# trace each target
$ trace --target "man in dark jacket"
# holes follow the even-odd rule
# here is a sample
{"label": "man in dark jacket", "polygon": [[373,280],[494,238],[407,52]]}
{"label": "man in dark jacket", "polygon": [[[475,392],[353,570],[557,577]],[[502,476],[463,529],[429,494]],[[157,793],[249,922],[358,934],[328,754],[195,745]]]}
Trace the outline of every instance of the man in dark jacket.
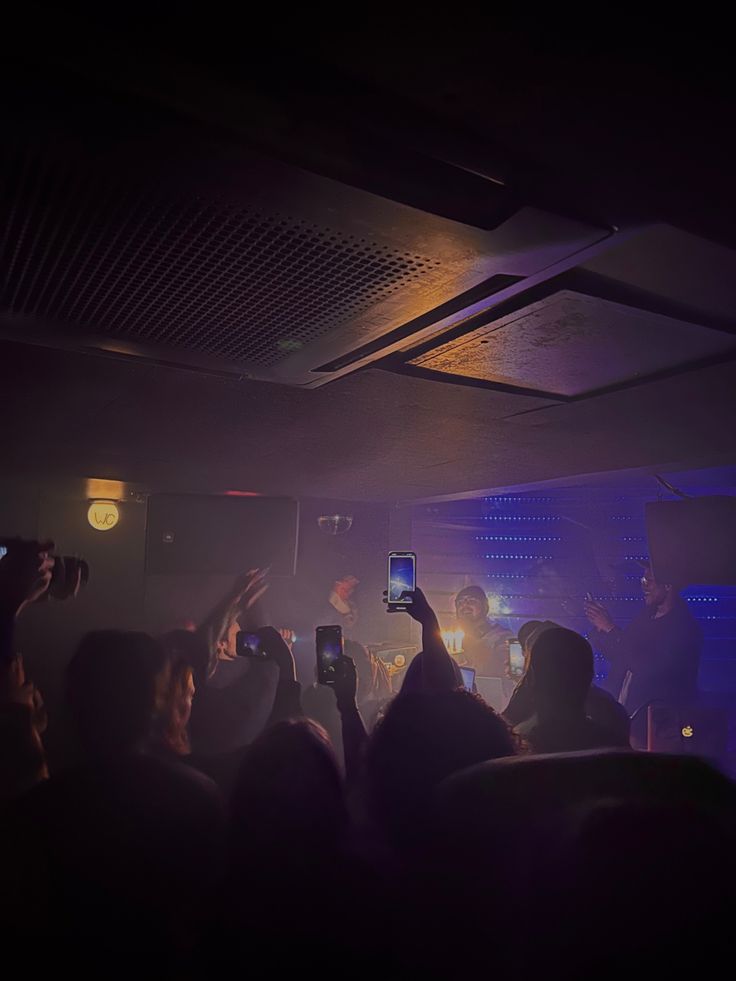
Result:
{"label": "man in dark jacket", "polygon": [[610,661],[615,684],[624,685],[621,700],[631,714],[652,700],[663,701],[675,706],[689,705],[697,697],[697,680],[702,641],[700,628],[685,602],[673,584],[657,582],[650,566],[646,566],[641,580],[645,608],[626,628],[618,627],[604,606],[591,599],[586,602],[586,615],[595,629],[594,644]]}

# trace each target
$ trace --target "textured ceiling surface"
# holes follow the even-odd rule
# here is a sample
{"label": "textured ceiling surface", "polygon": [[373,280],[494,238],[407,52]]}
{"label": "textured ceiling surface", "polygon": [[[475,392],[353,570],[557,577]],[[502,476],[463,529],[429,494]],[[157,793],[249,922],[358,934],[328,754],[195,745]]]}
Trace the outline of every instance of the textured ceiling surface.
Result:
{"label": "textured ceiling surface", "polygon": [[430,370],[545,392],[574,396],[641,377],[736,349],[736,338],[732,335],[610,301],[564,289],[442,345],[414,359],[410,363]]}
{"label": "textured ceiling surface", "polygon": [[[97,72],[117,53],[122,91],[137,81],[146,44],[156,66],[171,55],[200,67],[207,80],[226,79],[237,94],[225,105],[206,84],[197,90],[196,117],[242,137],[242,120],[258,122],[257,98],[286,95],[291,115],[264,114],[269,139],[275,129],[284,161],[305,149],[325,151],[318,135],[334,125],[344,138],[324,169],[367,175],[389,201],[397,178],[408,175],[412,202],[421,182],[419,172],[396,165],[396,154],[415,152],[441,169],[449,163],[474,178],[462,186],[463,213],[482,210],[477,183],[496,193],[495,176],[503,177],[521,200],[603,225],[633,228],[665,221],[710,242],[694,265],[691,246],[650,237],[636,250],[590,261],[588,271],[729,319],[733,317],[733,256],[720,246],[736,247],[736,129],[729,125],[733,91],[732,59],[715,57],[712,45],[696,42],[690,30],[675,42],[658,23],[656,43],[639,36],[631,49],[606,29],[583,43],[563,25],[502,29],[493,12],[483,30],[411,19],[388,30],[378,18],[337,39],[306,15],[285,25],[283,15],[255,48],[221,18],[177,8],[175,16],[151,17],[143,37],[133,11],[92,6],[77,18],[48,4],[42,17],[30,3],[13,12],[29,19],[25,30],[6,25],[8,36],[34,39],[5,53],[10,76],[37,82],[52,123],[60,87],[39,82],[39,65],[52,76],[78,56],[80,27],[104,22],[109,46],[87,47]],[[382,501],[467,493],[587,473],[641,467],[714,465],[735,459],[736,365],[724,363],[569,405],[371,369],[310,391],[0,341],[0,472],[68,473],[125,479],[174,490],[242,490]],[[205,336],[196,295],[184,310],[178,303],[189,284],[185,275],[169,285],[172,299],[146,294],[146,275],[161,256],[154,252],[116,253],[114,234],[98,253],[111,261],[90,278],[83,269],[68,301],[86,306],[91,328],[113,322],[124,330],[151,329],[139,316],[143,295],[163,309],[155,329],[180,328],[203,350],[232,342],[229,327],[254,313],[234,304],[228,263],[214,270],[226,328],[218,340]],[[72,235],[71,247],[60,251],[52,238],[47,257],[32,269],[16,225],[4,224],[21,246],[1,271],[18,313],[45,311],[63,264],[85,254],[84,238],[51,209],[43,212],[43,235]],[[422,282],[426,267],[387,267],[381,252],[376,282],[384,304]],[[290,322],[282,337],[278,311],[267,332],[247,331],[265,366],[282,358],[279,340],[301,341]],[[141,258],[139,292],[117,297],[112,289],[120,264]],[[146,232],[155,219],[114,198],[107,203]],[[380,159],[349,148],[356,133],[370,144],[383,140]],[[273,227],[254,223],[260,247],[278,249]],[[178,81],[162,68],[160,76],[175,112]],[[17,124],[26,116],[21,99],[8,98],[6,108]],[[342,271],[357,276],[352,254],[342,248]],[[211,216],[189,201],[196,229]],[[431,181],[425,196],[428,211],[442,195]],[[322,306],[302,329],[321,331]],[[416,262],[431,254],[418,245],[410,251]],[[358,282],[351,300],[361,305],[366,294]],[[310,231],[304,249],[323,248]],[[111,124],[112,138],[126,143],[126,134]],[[240,241],[238,256],[248,261],[247,242]],[[92,232],[100,226],[77,213]],[[79,117],[83,140],[92,132]],[[80,88],[91,76],[79,71]]]}

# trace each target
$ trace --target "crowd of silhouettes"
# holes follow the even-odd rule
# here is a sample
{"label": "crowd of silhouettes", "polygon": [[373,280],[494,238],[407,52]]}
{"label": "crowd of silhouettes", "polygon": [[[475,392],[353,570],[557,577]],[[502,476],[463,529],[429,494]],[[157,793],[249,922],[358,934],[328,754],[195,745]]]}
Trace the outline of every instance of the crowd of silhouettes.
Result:
{"label": "crowd of silhouettes", "polygon": [[[258,617],[267,578],[260,571],[247,572],[198,628],[161,635],[100,629],[84,637],[66,669],[66,697],[77,745],[76,764],[56,770],[46,762],[43,703],[15,647],[14,625],[48,589],[54,558],[47,543],[17,542],[0,563],[0,777],[3,885],[1,910],[6,952],[26,971],[68,968],[80,977],[136,972],[141,976],[217,977],[219,972],[319,971],[322,976],[375,972],[454,978],[481,971],[504,978],[692,976],[733,964],[731,912],[736,879],[736,790],[728,778],[704,760],[632,751],[628,716],[617,701],[593,683],[593,651],[585,637],[550,622],[529,622],[518,632],[527,665],[503,714],[463,687],[458,664],[445,648],[436,615],[419,588],[409,596],[408,612],[421,626],[422,642],[395,692],[375,656],[354,642],[347,645],[333,686],[300,686],[288,639]],[[244,623],[259,639],[261,657],[235,657],[235,633]]]}

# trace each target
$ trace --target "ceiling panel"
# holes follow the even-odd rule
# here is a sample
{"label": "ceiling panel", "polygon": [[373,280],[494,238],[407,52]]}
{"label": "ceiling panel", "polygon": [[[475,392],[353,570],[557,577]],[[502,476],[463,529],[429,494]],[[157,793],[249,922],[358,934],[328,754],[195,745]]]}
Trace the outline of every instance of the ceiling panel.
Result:
{"label": "ceiling panel", "polygon": [[730,334],[628,306],[609,300],[563,289],[435,348],[409,361],[411,365],[443,374],[569,397],[578,396],[730,352],[736,353],[736,338]]}
{"label": "ceiling panel", "polygon": [[[521,281],[611,234],[608,229],[524,205],[505,185],[398,146],[391,152],[368,134],[344,145],[343,181],[316,170],[314,143],[333,148],[324,121],[303,125],[276,107],[258,119],[247,92],[223,88],[220,102],[228,100],[228,118],[202,119],[202,106],[172,107],[163,93],[125,94],[100,81],[84,83],[58,71],[51,80],[46,67],[15,83],[0,158],[0,332],[27,342],[111,352],[301,386],[317,386],[336,377],[328,365],[370,345],[373,360],[381,356],[381,339],[409,324],[407,332],[432,324],[435,311],[496,291],[498,284]],[[437,201],[436,210],[409,205],[401,188],[415,184],[418,202]],[[298,138],[288,152],[267,142],[295,128]],[[363,171],[370,171],[385,194],[360,187]],[[478,222],[469,222],[473,201]]]}

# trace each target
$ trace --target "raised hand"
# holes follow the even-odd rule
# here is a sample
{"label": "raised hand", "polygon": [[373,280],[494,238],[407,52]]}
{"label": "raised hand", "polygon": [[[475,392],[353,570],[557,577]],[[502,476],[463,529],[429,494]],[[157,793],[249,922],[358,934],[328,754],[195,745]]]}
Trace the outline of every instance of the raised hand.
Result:
{"label": "raised hand", "polygon": [[355,706],[357,695],[357,671],[353,659],[347,656],[342,656],[336,664],[335,677],[333,688],[339,709]]}
{"label": "raised hand", "polygon": [[51,553],[53,542],[26,541],[18,539],[7,543],[7,552],[0,560],[0,606],[4,615],[15,616],[26,606],[41,598],[48,589],[51,582],[54,558]]}
{"label": "raised hand", "polygon": [[591,624],[598,630],[604,633],[608,633],[615,628],[615,623],[609,612],[603,605],[596,601],[591,599],[586,599],[584,605],[584,610],[587,617]]}
{"label": "raised hand", "polygon": [[251,569],[237,577],[232,587],[200,624],[197,631],[206,644],[213,662],[227,642],[227,637],[239,614],[253,606],[267,589],[266,577],[268,570]]}
{"label": "raised hand", "polygon": [[268,584],[265,580],[268,574],[269,569],[251,569],[237,577],[234,584],[231,599],[233,607],[238,606],[243,612],[253,606],[268,589]]}
{"label": "raised hand", "polygon": [[[436,619],[436,616],[432,608],[429,604],[422,590],[418,588],[412,591],[403,591],[400,597],[400,601],[409,600],[406,606],[406,612],[416,621],[423,625]],[[383,602],[388,604],[388,592],[384,589],[383,596]]]}
{"label": "raised hand", "polygon": [[281,680],[296,680],[296,669],[294,657],[288,645],[278,630],[270,625],[254,631],[260,639],[262,648],[268,658],[275,662],[280,672]]}

